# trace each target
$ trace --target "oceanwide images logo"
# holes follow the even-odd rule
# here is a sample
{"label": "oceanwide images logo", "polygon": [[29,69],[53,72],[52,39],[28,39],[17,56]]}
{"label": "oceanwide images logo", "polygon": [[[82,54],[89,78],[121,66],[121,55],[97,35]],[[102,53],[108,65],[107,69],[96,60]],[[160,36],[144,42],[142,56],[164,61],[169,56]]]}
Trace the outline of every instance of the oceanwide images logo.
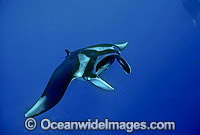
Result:
{"label": "oceanwide images logo", "polygon": [[[133,132],[135,130],[175,130],[175,122],[150,122],[148,125],[147,122],[135,122],[131,121],[127,122],[123,121],[109,121],[109,119],[105,119],[104,121],[100,121],[97,119],[96,118],[93,122],[92,119],[88,119],[87,121],[69,121],[61,122],[63,121],[55,122],[57,121],[52,121],[49,119],[45,118],[41,120],[40,124],[40,128],[43,130],[86,130],[123,130],[129,133]],[[33,118],[27,118],[25,122],[25,127],[26,129],[31,131],[35,129],[37,126],[37,121]]]}

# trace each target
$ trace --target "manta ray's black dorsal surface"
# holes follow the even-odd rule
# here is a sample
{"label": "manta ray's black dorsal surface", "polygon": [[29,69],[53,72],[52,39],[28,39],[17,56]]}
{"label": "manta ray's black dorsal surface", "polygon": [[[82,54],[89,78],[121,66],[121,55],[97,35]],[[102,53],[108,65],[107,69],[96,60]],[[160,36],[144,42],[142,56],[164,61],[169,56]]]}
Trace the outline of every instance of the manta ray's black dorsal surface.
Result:
{"label": "manta ray's black dorsal surface", "polygon": [[105,90],[114,90],[114,88],[101,78],[100,75],[107,69],[111,66],[115,59],[116,59],[127,74],[130,74],[131,70],[130,66],[129,65],[126,61],[126,60],[121,57],[120,52],[127,46],[128,42],[124,42],[126,43],[118,44],[102,44],[88,47],[88,48],[79,49],[79,50],[72,52],[67,51],[69,50],[65,50],[67,54],[66,58],[65,59],[56,69],[53,73],[42,95],[39,99],[33,106],[25,115],[25,117],[33,117],[47,111],[53,107],[60,101],[64,94],[68,86],[73,79],[79,79],[91,82],[93,84],[96,86]]}
{"label": "manta ray's black dorsal surface", "polygon": [[198,0],[182,0],[183,5],[186,11],[189,13],[193,20],[194,25],[196,25],[196,19],[200,10],[200,1]]}

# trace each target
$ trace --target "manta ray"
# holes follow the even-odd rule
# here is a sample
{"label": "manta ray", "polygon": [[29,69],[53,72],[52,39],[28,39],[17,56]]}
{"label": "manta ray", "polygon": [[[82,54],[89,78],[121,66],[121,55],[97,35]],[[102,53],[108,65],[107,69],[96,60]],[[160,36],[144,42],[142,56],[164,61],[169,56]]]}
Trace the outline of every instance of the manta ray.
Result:
{"label": "manta ray", "polygon": [[198,0],[182,0],[183,5],[185,9],[190,15],[192,18],[194,24],[196,27],[196,19],[198,15],[200,8],[200,1]]}
{"label": "manta ray", "polygon": [[121,51],[127,46],[128,42],[124,42],[126,43],[116,44],[100,44],[81,49],[71,52],[67,50],[65,50],[67,54],[64,61],[56,68],[51,77],[43,93],[36,103],[31,108],[26,114],[25,112],[25,117],[33,117],[38,115],[47,111],[56,105],[61,99],[70,83],[75,79],[84,80],[90,82],[96,86],[105,90],[111,91],[115,89],[100,77],[100,75],[107,69],[111,66],[115,59],[116,59],[127,74],[131,74],[131,69],[129,65],[124,58],[121,57]]}

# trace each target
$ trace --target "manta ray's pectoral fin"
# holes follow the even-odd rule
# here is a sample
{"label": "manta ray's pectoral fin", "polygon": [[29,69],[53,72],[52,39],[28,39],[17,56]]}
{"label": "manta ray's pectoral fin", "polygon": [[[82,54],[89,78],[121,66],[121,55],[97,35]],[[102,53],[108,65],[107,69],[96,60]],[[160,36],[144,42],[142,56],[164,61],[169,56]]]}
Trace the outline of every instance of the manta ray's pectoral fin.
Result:
{"label": "manta ray's pectoral fin", "polygon": [[45,111],[45,104],[47,100],[47,98],[45,95],[44,97],[40,97],[40,98],[35,104],[25,115],[25,117],[33,117],[40,114],[41,113]]}
{"label": "manta ray's pectoral fin", "polygon": [[25,117],[33,117],[38,115],[47,111],[53,107],[60,101],[64,94],[68,86],[73,79],[73,75],[74,74],[70,73],[71,68],[68,64],[64,63],[62,63],[54,72],[49,81],[47,85],[45,90],[42,95],[39,99],[33,106],[25,115]]}
{"label": "manta ray's pectoral fin", "polygon": [[124,59],[120,56],[116,55],[116,58],[118,62],[119,62],[121,66],[127,74],[130,74],[131,73],[131,69],[129,65],[126,61],[125,59]]}
{"label": "manta ray's pectoral fin", "polygon": [[88,80],[96,86],[105,90],[110,90],[108,91],[113,90],[115,89],[111,86],[109,84],[99,77],[94,77],[96,78],[90,78],[92,79]]}

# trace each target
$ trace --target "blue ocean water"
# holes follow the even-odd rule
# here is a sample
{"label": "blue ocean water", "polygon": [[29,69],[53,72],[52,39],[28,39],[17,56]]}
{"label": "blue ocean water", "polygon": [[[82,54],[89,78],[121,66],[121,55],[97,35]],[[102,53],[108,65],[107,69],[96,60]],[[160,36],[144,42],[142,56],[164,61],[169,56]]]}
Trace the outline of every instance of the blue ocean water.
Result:
{"label": "blue ocean water", "polygon": [[129,41],[128,47],[122,51],[122,55],[128,62],[132,68],[132,75],[126,75],[116,61],[106,72],[100,75],[115,88],[115,91],[109,92],[100,89],[94,86],[90,83],[76,80],[71,83],[61,101],[53,108],[47,112],[35,117],[38,122],[44,118],[49,118],[53,121],[85,121],[89,118],[93,119],[97,118],[103,121],[106,118],[112,121],[172,121],[176,122],[176,131],[134,131],[133,134],[150,134],[199,135],[200,108],[199,110],[200,98],[200,18],[197,19],[197,26],[194,26],[191,18],[185,10],[180,0],[175,1],[163,0],[121,0],[113,1],[103,0],[99,1],[85,0],[60,0],[56,1],[50,0],[36,1],[17,0],[8,0],[4,1],[0,1],[0,96],[0,134],[5,135],[28,135],[41,134],[45,135],[84,134],[92,135],[96,134],[101,135],[117,135],[128,134],[124,131],[98,131],[65,131],[51,130],[45,131],[38,127],[33,131],[28,131],[24,126],[25,119],[24,114],[36,101],[41,95],[51,75],[57,66],[63,61],[66,54],[65,49],[72,51],[92,45],[106,43],[115,43]]}

